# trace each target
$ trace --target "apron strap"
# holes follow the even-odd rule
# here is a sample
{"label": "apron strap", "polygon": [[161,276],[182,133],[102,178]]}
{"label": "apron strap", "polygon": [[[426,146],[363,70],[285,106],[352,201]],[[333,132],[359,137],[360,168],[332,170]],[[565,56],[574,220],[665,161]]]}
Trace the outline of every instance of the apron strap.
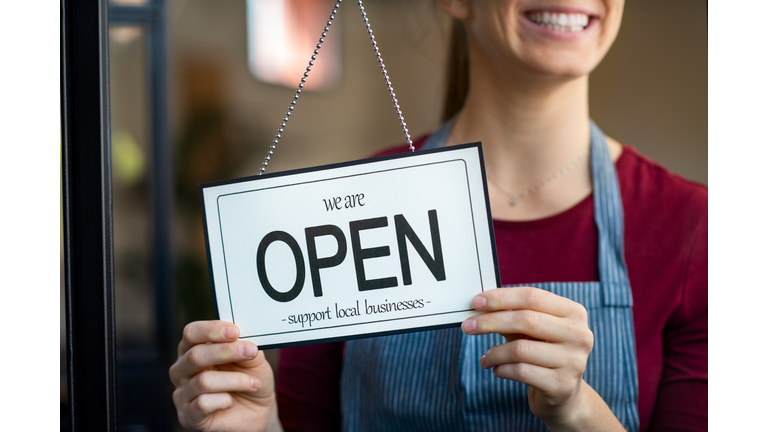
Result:
{"label": "apron strap", "polygon": [[593,185],[594,209],[594,215],[599,235],[599,270],[603,296],[603,305],[608,306],[632,306],[633,302],[624,257],[624,222],[623,207],[616,170],[610,156],[604,134],[594,122],[590,119],[591,135],[590,154]]}
{"label": "apron strap", "polygon": [[426,141],[420,150],[424,150],[440,148],[444,146],[447,141],[450,134],[452,130],[458,114],[456,114],[450,119],[444,123],[436,130],[433,133]]}

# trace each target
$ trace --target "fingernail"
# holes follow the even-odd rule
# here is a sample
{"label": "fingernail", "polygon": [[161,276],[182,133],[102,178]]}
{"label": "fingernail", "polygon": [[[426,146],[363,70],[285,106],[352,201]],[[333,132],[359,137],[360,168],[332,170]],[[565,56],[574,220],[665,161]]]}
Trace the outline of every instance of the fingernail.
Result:
{"label": "fingernail", "polygon": [[486,298],[482,296],[477,296],[473,299],[472,304],[473,308],[477,309],[482,308],[486,306],[487,302]]}
{"label": "fingernail", "polygon": [[261,384],[259,380],[257,378],[253,378],[252,376],[251,381],[252,386],[254,389],[258,389],[259,388]]}
{"label": "fingernail", "polygon": [[481,366],[481,367],[485,368],[486,366],[486,359],[485,361],[486,356],[485,354],[480,358],[479,362]]}
{"label": "fingernail", "polygon": [[475,319],[468,319],[463,323],[462,327],[465,332],[470,332],[476,330],[477,324]]}
{"label": "fingernail", "polygon": [[233,339],[239,336],[239,332],[238,328],[230,326],[226,326],[222,331],[222,334],[224,338],[229,339]]}
{"label": "fingernail", "polygon": [[257,351],[257,347],[253,344],[251,343],[247,343],[241,348],[242,350],[242,355],[250,358],[255,357]]}

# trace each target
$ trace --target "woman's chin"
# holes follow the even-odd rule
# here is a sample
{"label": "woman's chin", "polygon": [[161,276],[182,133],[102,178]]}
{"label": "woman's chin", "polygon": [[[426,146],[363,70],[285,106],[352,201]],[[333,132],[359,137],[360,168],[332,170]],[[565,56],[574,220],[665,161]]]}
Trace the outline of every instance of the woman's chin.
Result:
{"label": "woman's chin", "polygon": [[547,76],[570,78],[579,77],[590,73],[602,59],[610,44],[605,44],[603,32],[604,21],[590,12],[579,13],[573,11],[561,17],[570,24],[560,25],[551,24],[552,19],[545,11],[534,11],[519,14],[514,26],[508,29],[509,33],[507,40],[511,42],[511,47],[520,61],[530,69]]}
{"label": "woman's chin", "polygon": [[554,53],[553,54],[537,52],[527,56],[523,56],[520,61],[525,69],[531,74],[545,78],[550,78],[555,79],[560,78],[564,80],[574,79],[588,75],[594,68],[598,61],[591,62],[585,61],[593,56],[579,56],[572,52],[563,54]]}

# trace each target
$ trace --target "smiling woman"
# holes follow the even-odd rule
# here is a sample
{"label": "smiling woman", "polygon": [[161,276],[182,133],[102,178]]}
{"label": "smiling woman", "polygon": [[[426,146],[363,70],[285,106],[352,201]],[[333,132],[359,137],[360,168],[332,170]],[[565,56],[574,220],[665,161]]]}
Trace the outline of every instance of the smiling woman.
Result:
{"label": "smiling woman", "polygon": [[[630,147],[606,136],[589,115],[588,80],[617,37],[625,4],[621,0],[438,0],[439,5],[455,22],[443,125],[413,142],[419,151],[478,140],[482,143],[502,286],[476,296],[470,306],[479,312],[457,328],[287,349],[281,352],[277,388],[263,355],[237,339],[237,326],[223,322],[195,322],[187,326],[171,376],[177,388],[174,398],[182,425],[197,430],[240,430],[250,426],[260,430],[518,430],[707,430],[707,188],[673,174]],[[224,358],[219,354],[224,348],[242,355]],[[401,145],[381,155],[404,151]]]}

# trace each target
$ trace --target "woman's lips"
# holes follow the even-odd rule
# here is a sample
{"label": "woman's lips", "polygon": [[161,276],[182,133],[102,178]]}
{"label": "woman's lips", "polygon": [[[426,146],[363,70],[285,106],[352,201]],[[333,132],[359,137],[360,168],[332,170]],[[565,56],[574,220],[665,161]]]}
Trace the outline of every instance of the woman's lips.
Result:
{"label": "woman's lips", "polygon": [[526,18],[531,22],[546,29],[557,32],[568,33],[581,32],[588,28],[591,20],[590,15],[585,13],[571,12],[567,13],[554,11],[538,11],[530,11],[525,13]]}

